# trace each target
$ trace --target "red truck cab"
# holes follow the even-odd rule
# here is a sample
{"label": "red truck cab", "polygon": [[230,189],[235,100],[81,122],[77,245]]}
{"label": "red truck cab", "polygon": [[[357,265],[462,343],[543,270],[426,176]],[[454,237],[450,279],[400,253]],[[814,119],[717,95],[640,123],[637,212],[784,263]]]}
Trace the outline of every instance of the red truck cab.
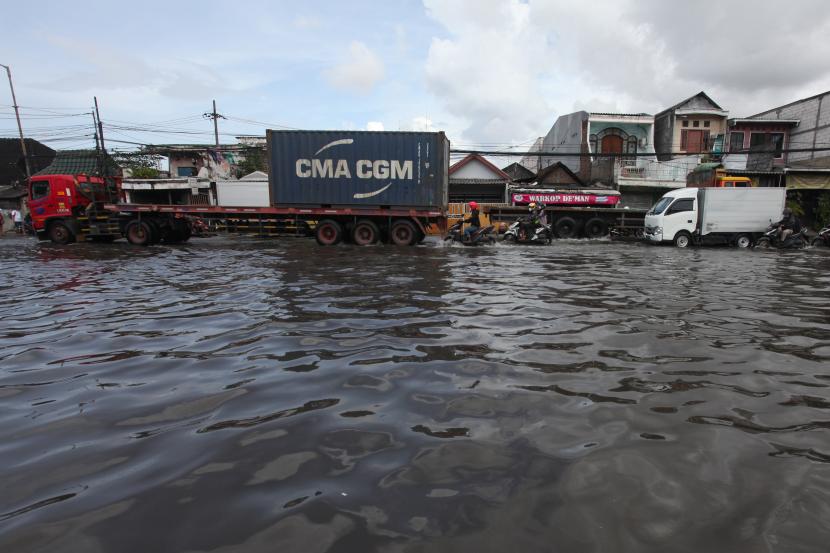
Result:
{"label": "red truck cab", "polygon": [[50,239],[54,242],[63,244],[88,237],[120,237],[117,220],[113,223],[109,213],[100,213],[98,208],[111,199],[110,191],[102,178],[85,175],[67,175],[43,175],[32,177],[29,182],[28,204],[34,229],[40,239]]}

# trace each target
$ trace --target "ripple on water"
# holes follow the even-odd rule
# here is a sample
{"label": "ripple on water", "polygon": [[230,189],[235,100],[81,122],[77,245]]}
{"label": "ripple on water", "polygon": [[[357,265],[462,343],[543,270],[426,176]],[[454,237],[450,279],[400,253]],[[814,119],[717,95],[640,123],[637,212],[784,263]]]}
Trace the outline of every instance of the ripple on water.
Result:
{"label": "ripple on water", "polygon": [[78,244],[61,248],[15,237],[0,239],[0,288],[4,296],[0,344],[0,456],[4,469],[0,516],[0,549],[11,551],[706,551],[821,551],[830,543],[830,370],[830,255],[815,248],[794,255],[712,248],[689,251],[610,242],[563,241],[544,248],[352,247],[319,248],[311,241],[210,238],[178,247]]}

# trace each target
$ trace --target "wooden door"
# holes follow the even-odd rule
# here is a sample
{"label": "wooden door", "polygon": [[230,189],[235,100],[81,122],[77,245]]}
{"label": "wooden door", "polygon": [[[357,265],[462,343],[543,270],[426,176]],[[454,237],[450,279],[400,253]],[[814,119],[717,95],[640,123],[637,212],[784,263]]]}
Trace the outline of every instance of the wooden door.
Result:
{"label": "wooden door", "polygon": [[704,151],[703,142],[703,131],[699,130],[689,130],[687,136],[686,152],[692,154],[700,153]]}
{"label": "wooden door", "polygon": [[601,143],[601,153],[622,154],[623,152],[623,141],[622,137],[615,135],[608,135],[603,137]]}

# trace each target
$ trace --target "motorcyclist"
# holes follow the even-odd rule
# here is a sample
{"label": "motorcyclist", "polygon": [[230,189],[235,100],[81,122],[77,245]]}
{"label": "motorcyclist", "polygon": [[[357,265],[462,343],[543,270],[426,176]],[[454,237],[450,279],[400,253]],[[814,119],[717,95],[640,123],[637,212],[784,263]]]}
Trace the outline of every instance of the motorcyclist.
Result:
{"label": "motorcyclist", "polygon": [[470,211],[469,217],[462,222],[469,225],[464,231],[464,240],[470,240],[472,234],[481,228],[478,205],[476,201],[470,201],[468,204]]}
{"label": "motorcyclist", "polygon": [[778,227],[780,243],[783,243],[794,233],[800,232],[801,228],[800,222],[797,219],[790,208],[785,208],[783,211],[781,220],[774,225]]}
{"label": "motorcyclist", "polygon": [[532,202],[528,204],[529,213],[527,223],[523,225],[525,232],[525,236],[535,239],[536,229],[544,223],[544,205]]}

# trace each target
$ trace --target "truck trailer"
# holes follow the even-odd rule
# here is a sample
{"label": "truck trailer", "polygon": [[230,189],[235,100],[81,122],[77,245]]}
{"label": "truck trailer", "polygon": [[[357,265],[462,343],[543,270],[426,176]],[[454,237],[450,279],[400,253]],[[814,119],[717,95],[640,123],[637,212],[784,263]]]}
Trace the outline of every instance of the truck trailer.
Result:
{"label": "truck trailer", "polygon": [[670,242],[679,248],[691,245],[728,244],[741,248],[748,248],[764,233],[771,223],[780,219],[785,205],[786,193],[785,188],[686,188],[669,191],[645,215],[645,239],[651,242]]}
{"label": "truck trailer", "polygon": [[63,244],[78,240],[111,241],[121,237],[136,245],[183,242],[191,237],[191,220],[201,219],[230,230],[267,235],[285,235],[314,236],[320,245],[333,245],[347,240],[364,246],[380,241],[401,245],[412,245],[422,241],[429,227],[446,229],[449,142],[443,132],[299,131],[268,131],[267,138],[270,165],[267,205],[153,205],[120,202],[120,193],[110,180],[83,175],[43,175],[31,178],[29,185],[29,201],[35,230],[39,238]]}

